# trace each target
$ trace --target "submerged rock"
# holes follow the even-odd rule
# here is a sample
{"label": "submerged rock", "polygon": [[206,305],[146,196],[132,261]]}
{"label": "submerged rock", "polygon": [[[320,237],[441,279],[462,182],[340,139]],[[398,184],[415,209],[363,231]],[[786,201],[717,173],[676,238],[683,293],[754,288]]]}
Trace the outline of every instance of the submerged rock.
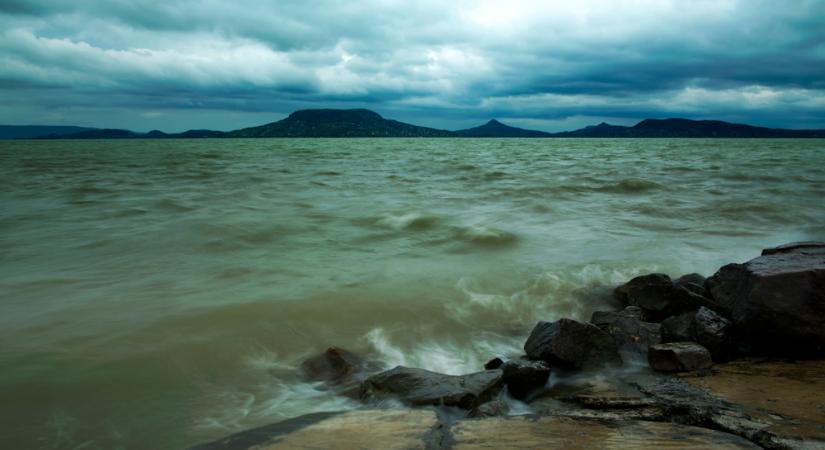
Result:
{"label": "submerged rock", "polygon": [[642,321],[644,313],[641,308],[634,306],[628,306],[624,310],[616,312],[594,312],[590,321],[609,334],[614,340],[620,351],[625,362],[629,359],[645,358],[649,347],[662,341],[661,324]]}
{"label": "submerged rock", "polygon": [[380,400],[386,398],[396,398],[410,405],[434,405],[455,406],[466,409],[472,409],[492,398],[499,390],[503,382],[503,372],[499,370],[490,370],[459,376],[446,375],[421,369],[398,366],[393,369],[373,375],[361,383],[360,396],[361,400]]}
{"label": "submerged rock", "polygon": [[604,331],[592,324],[579,322],[571,319],[561,319],[555,322],[539,322],[534,328],[524,346],[527,356],[534,360],[543,360],[552,366],[556,365],[573,368],[590,368],[610,364],[622,364],[616,344],[611,336]]}
{"label": "submerged rock", "polygon": [[324,352],[309,358],[300,365],[300,374],[306,381],[323,381],[327,386],[336,390],[342,395],[353,397],[357,397],[360,384],[370,373],[380,370],[381,366],[377,363],[368,361],[349,351],[336,347],[330,347]]}
{"label": "submerged rock", "polygon": [[730,264],[723,267],[706,282],[712,295],[715,308],[729,315],[738,335],[747,343],[750,351],[756,354],[774,354],[786,356],[825,356],[825,242],[805,242],[791,244],[764,250],[761,256],[743,264]]}
{"label": "submerged rock", "polygon": [[729,321],[706,307],[701,307],[697,310],[671,317],[662,322],[662,337],[664,342],[693,341],[707,348],[716,360],[725,355],[730,327]]}
{"label": "submerged rock", "polygon": [[712,361],[710,353],[707,349],[698,344],[691,342],[675,342],[671,343],[661,344],[651,346],[648,355],[648,359],[651,367],[656,370],[667,372],[680,372],[707,369],[712,366]]}

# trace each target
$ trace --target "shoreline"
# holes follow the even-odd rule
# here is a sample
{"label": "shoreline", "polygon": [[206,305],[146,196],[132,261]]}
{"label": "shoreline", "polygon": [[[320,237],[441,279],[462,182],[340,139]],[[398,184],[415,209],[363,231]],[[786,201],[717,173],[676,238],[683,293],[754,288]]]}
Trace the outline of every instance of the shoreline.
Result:
{"label": "shoreline", "polygon": [[[334,348],[303,363],[302,375],[319,386],[362,401],[365,409],[312,414],[237,433],[190,450],[310,448],[599,448],[609,443],[615,448],[657,448],[664,444],[679,447],[802,449],[825,447],[825,291],[825,243],[803,241],[763,250],[762,255],[743,264],[726,264],[708,279],[692,273],[673,280],[665,274],[642,275],[616,288],[615,295],[626,307],[619,311],[596,311],[589,324],[568,319],[538,323],[525,344],[525,357],[507,360],[493,355],[481,372],[452,376],[402,366],[380,372],[380,363],[365,361],[346,350]],[[529,413],[510,409],[518,404],[528,405]]]}

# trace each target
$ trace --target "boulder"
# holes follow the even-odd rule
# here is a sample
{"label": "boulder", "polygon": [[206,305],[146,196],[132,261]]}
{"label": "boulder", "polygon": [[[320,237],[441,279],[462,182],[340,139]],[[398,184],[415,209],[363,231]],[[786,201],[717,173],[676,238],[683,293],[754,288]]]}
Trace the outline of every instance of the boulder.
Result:
{"label": "boulder", "polygon": [[543,361],[532,361],[528,359],[516,359],[504,362],[500,367],[503,372],[503,378],[509,393],[515,398],[521,400],[525,400],[531,393],[544,387],[550,375],[550,367]]}
{"label": "boulder", "polygon": [[662,322],[662,336],[663,342],[693,341],[707,348],[715,359],[725,354],[729,336],[730,324],[728,320],[706,307],[700,307],[698,310],[684,313],[677,316],[673,316]]}
{"label": "boulder", "polygon": [[681,372],[708,369],[712,366],[712,361],[710,353],[707,349],[698,344],[691,342],[675,342],[673,343],[659,344],[651,346],[649,350],[648,357],[649,363],[652,368],[658,371],[671,372]]}
{"label": "boulder", "polygon": [[614,340],[625,361],[639,357],[645,357],[649,346],[661,343],[661,324],[646,322],[641,319],[644,315],[643,310],[636,306],[628,306],[624,310],[616,312],[594,312],[590,321],[609,334]]}
{"label": "boulder", "polygon": [[475,418],[491,417],[506,416],[509,412],[509,406],[504,400],[493,400],[482,404],[472,410],[468,415],[468,417]]}
{"label": "boulder", "polygon": [[573,368],[590,368],[607,364],[621,364],[621,359],[615,342],[611,336],[593,324],[584,323],[569,319],[561,319],[554,322],[548,322],[540,321],[534,328],[524,346],[527,356],[534,360],[542,360],[551,365]]}
{"label": "boulder", "polygon": [[393,369],[373,375],[361,383],[360,398],[367,401],[389,398],[396,398],[410,405],[437,405],[454,406],[466,409],[473,409],[493,397],[499,390],[503,382],[503,372],[499,370],[490,370],[459,376],[455,376],[437,373],[421,369],[398,366]]}
{"label": "boulder", "polygon": [[484,369],[487,370],[492,370],[500,368],[504,363],[504,362],[501,358],[497,357],[490,360],[486,363],[485,362]]}
{"label": "boulder", "polygon": [[352,352],[336,347],[331,347],[322,353],[306,359],[300,366],[300,374],[304,380],[316,382],[323,382],[328,387],[336,390],[342,395],[353,397],[357,397],[360,383],[371,373],[381,369],[381,365],[375,362],[367,361]]}
{"label": "boulder", "polygon": [[335,347],[329,347],[325,352],[306,359],[301,365],[300,370],[302,375],[306,380],[313,381],[328,381],[334,383],[345,379],[358,371],[367,364],[362,358],[353,353],[343,349]]}
{"label": "boulder", "polygon": [[738,338],[748,342],[753,353],[789,356],[805,356],[820,357],[825,356],[825,243],[815,242],[802,242],[764,250],[761,256],[743,264],[730,264],[723,267],[707,281],[706,285],[711,293],[714,308],[730,318]]}
{"label": "boulder", "polygon": [[627,305],[637,306],[643,309],[649,314],[650,320],[657,321],[672,315],[697,308],[709,302],[702,294],[703,290],[689,280],[696,280],[691,274],[675,282],[667,275],[656,273],[633,278],[627,283],[616,288],[615,293],[618,299]]}

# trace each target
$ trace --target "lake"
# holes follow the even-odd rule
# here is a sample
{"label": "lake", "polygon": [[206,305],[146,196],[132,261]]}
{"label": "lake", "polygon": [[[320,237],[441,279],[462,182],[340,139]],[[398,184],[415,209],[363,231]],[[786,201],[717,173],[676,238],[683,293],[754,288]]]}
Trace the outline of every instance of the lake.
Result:
{"label": "lake", "polygon": [[300,362],[334,344],[391,366],[401,364],[454,374],[477,371],[493,356],[517,354],[535,322],[565,317],[588,320],[592,311],[612,305],[612,288],[634,276],[655,271],[677,276],[693,271],[708,276],[723,264],[753,259],[761,249],[791,241],[825,239],[825,140],[601,139],[206,139],[202,140],[0,141],[0,420],[0,447],[56,449],[179,449],[244,429],[312,412],[357,408],[358,403],[302,381],[295,371]]}

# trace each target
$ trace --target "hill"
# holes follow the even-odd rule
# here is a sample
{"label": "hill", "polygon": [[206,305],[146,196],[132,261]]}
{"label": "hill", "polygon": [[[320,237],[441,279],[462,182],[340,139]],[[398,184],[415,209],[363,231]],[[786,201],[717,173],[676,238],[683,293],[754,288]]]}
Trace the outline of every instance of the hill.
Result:
{"label": "hill", "polygon": [[65,135],[93,130],[93,128],[72,126],[48,126],[26,125],[19,126],[11,125],[0,125],[0,139],[24,139],[41,137],[51,135]]}
{"label": "hill", "polygon": [[553,137],[550,133],[540,131],[523,129],[506,125],[493,118],[483,125],[477,127],[455,131],[454,134],[463,137]]}
{"label": "hill", "polygon": [[294,112],[285,119],[256,127],[247,128],[226,133],[224,137],[444,137],[454,135],[449,131],[417,126],[393,120],[389,120],[372,111],[364,109],[351,109],[347,110],[329,109],[309,109]]}
{"label": "hill", "polygon": [[695,120],[672,118],[674,119],[646,119],[631,127],[611,125],[604,123],[569,132],[555,133],[555,137],[600,137],[623,138],[825,138],[825,130],[796,130],[759,127],[713,120]]}

